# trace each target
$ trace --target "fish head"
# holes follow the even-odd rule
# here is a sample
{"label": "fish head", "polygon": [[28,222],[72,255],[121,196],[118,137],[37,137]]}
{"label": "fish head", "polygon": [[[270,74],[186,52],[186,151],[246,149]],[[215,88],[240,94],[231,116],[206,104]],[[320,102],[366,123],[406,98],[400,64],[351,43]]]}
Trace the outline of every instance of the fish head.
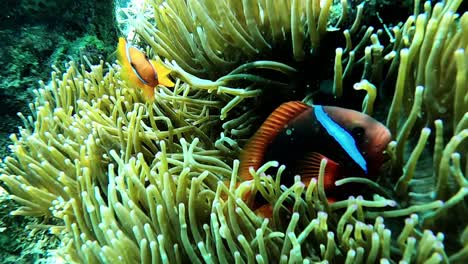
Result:
{"label": "fish head", "polygon": [[377,174],[380,168],[386,159],[385,149],[391,140],[391,134],[387,127],[375,119],[368,115],[354,110],[330,106],[325,106],[325,110],[331,118],[349,133],[353,138],[358,149],[368,164],[368,174],[373,175]]}

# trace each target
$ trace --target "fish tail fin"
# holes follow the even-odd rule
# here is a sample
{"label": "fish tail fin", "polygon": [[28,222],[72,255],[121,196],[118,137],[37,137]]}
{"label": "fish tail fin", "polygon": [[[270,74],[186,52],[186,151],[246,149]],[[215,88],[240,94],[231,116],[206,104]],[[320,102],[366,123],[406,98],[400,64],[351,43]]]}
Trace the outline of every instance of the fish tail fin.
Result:
{"label": "fish tail fin", "polygon": [[156,60],[151,60],[151,64],[152,64],[154,68],[157,73],[158,77],[158,83],[164,86],[169,87],[174,87],[175,83],[171,81],[169,77],[169,72],[170,74],[171,70],[165,66],[162,62],[154,61]]}

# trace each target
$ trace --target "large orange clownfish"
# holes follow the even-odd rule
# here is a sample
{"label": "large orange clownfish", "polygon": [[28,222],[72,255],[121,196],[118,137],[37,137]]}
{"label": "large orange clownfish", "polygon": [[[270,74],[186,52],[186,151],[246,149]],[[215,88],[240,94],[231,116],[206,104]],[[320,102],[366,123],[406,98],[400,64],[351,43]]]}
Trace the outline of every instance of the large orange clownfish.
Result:
{"label": "large orange clownfish", "polygon": [[150,101],[154,100],[154,88],[158,85],[162,85],[168,87],[173,87],[174,83],[169,78],[170,69],[169,69],[161,63],[154,60],[150,60],[145,53],[130,45],[124,38],[120,37],[117,52],[119,62],[122,68],[121,76],[130,86],[134,86],[142,89],[145,98]]}
{"label": "large orange clownfish", "polygon": [[[347,197],[349,190],[339,189],[334,185],[337,180],[347,177],[358,176],[371,178],[376,176],[385,159],[384,152],[391,139],[391,135],[388,129],[382,124],[368,115],[349,109],[331,106],[324,106],[318,105],[310,106],[298,101],[283,103],[270,115],[246,145],[241,156],[239,175],[243,181],[251,180],[252,176],[249,172],[250,167],[256,170],[267,161],[275,160],[287,166],[281,178],[281,183],[287,186],[293,185],[295,175],[301,175],[303,183],[307,186],[311,178],[318,178],[321,159],[327,159],[324,178],[324,188],[330,202]],[[260,215],[271,218],[271,205],[259,203],[254,200],[253,208]],[[247,196],[244,200],[251,200]]]}

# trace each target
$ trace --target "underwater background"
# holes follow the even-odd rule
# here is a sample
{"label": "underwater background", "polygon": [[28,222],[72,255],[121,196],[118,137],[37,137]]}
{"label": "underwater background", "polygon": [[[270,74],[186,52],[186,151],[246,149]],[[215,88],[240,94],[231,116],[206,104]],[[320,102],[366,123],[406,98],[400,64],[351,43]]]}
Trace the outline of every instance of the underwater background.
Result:
{"label": "underwater background", "polygon": [[[0,116],[0,263],[110,263],[164,263],[168,261],[203,263],[294,263],[298,262],[361,263],[466,263],[468,259],[467,175],[468,97],[468,27],[467,2],[462,0],[428,1],[210,0],[149,0],[137,5],[124,1],[75,1],[7,0],[1,13]],[[393,137],[386,149],[389,159],[375,178],[349,177],[337,181],[337,185],[349,186],[351,197],[331,202],[324,190],[325,164],[319,164],[318,177],[306,183],[296,176],[287,186],[281,178],[285,168],[273,160],[251,171],[251,180],[241,179],[239,171],[242,150],[270,113],[287,101],[341,106],[368,114],[388,127]],[[154,99],[148,100],[137,85],[130,80],[122,62],[116,63],[118,38],[122,36],[153,60],[170,69],[174,87],[156,85]],[[251,206],[258,197],[271,206],[271,215],[267,217]]]}

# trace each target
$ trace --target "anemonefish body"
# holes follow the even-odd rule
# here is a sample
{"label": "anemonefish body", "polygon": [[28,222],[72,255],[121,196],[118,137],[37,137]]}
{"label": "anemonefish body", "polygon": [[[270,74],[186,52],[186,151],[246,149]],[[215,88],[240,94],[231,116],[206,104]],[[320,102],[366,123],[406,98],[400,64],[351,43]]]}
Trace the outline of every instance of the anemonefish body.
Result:
{"label": "anemonefish body", "polygon": [[[257,169],[267,161],[274,160],[287,166],[281,178],[281,183],[287,186],[293,185],[294,175],[300,175],[303,182],[307,185],[311,179],[318,177],[321,160],[327,158],[327,165],[325,169],[324,182],[325,191],[332,192],[335,187],[335,181],[341,178],[354,176],[370,177],[375,176],[385,159],[384,151],[391,138],[389,130],[381,123],[369,116],[353,110],[337,107],[316,105],[310,106],[298,101],[283,103],[270,115],[246,145],[242,154],[239,173],[242,180],[251,180],[252,176],[249,172],[249,168]],[[329,198],[334,201],[334,196]]]}
{"label": "anemonefish body", "polygon": [[124,80],[126,80],[129,85],[142,89],[144,95],[147,100],[154,100],[154,88],[158,85],[162,85],[168,87],[173,87],[174,83],[168,77],[170,70],[160,62],[148,59],[148,57],[141,51],[127,43],[127,42],[124,38],[120,37],[117,51],[119,64],[122,66],[122,71],[121,75]]}

